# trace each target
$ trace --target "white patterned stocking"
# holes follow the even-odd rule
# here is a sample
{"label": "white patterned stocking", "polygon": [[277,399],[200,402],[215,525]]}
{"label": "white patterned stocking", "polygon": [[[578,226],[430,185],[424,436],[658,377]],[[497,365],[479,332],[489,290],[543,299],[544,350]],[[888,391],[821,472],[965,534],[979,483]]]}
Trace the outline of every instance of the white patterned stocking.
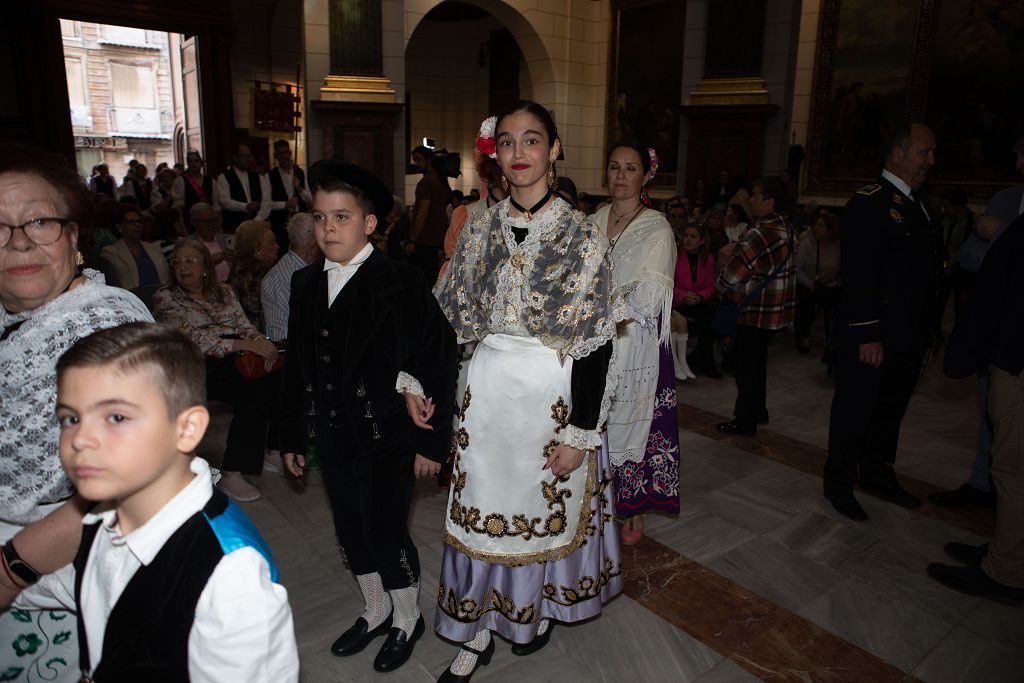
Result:
{"label": "white patterned stocking", "polygon": [[[472,674],[476,666],[478,655],[465,649],[460,648],[450,667],[451,673],[460,676],[464,676]],[[491,635],[489,630],[485,629],[478,632],[474,639],[464,645],[481,653],[488,645],[491,639]]]}
{"label": "white patterned stocking", "polygon": [[377,572],[356,576],[365,604],[365,610],[361,616],[366,620],[368,630],[372,630],[385,621],[392,609],[391,599],[388,593],[383,588],[381,576]]}

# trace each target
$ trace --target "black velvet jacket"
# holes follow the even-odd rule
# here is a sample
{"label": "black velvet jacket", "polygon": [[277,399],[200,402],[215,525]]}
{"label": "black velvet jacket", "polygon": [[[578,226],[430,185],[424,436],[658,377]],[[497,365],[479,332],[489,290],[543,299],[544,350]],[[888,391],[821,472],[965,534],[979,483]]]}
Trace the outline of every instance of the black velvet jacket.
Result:
{"label": "black velvet jacket", "polygon": [[[305,453],[311,435],[321,429],[339,430],[350,445],[343,457],[369,457],[388,450],[406,448],[441,463],[449,454],[457,367],[455,335],[419,270],[391,259],[375,249],[343,288],[332,306],[327,307],[327,280],[323,258],[292,275],[288,346],[282,385],[281,452]],[[417,378],[436,405],[431,430],[417,429],[407,413],[404,398],[394,389],[400,370]]]}

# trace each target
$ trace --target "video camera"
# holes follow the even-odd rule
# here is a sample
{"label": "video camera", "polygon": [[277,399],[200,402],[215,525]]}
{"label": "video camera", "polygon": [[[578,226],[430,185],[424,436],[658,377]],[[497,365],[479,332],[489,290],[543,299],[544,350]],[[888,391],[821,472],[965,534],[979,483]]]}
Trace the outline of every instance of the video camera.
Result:
{"label": "video camera", "polygon": [[[439,173],[443,171],[445,176],[449,178],[459,178],[461,174],[461,155],[456,152],[449,152],[444,148],[436,149],[434,139],[425,137],[422,141],[422,145],[413,151],[426,149],[432,157],[429,161]],[[411,163],[407,166],[406,175],[422,174],[425,170]]]}

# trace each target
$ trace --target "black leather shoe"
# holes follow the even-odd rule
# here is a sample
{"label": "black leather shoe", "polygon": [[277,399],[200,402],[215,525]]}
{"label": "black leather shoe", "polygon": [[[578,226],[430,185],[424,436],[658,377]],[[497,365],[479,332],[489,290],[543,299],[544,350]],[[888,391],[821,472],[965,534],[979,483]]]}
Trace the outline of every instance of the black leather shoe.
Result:
{"label": "black leather shoe", "polygon": [[401,628],[392,627],[385,642],[375,658],[373,665],[374,669],[379,672],[388,672],[396,670],[408,660],[412,653],[415,644],[426,628],[422,614],[417,621],[412,634],[408,636]]}
{"label": "black leather shoe", "polygon": [[920,507],[921,501],[917,498],[903,490],[894,475],[887,479],[875,480],[861,478],[860,486],[861,489],[879,494],[882,498],[894,503],[904,508],[913,509]]}
{"label": "black leather shoe", "polygon": [[826,490],[824,494],[826,498],[837,512],[854,521],[866,521],[869,517],[857,500],[852,491],[830,491]]}
{"label": "black leather shoe", "polygon": [[478,651],[463,644],[462,649],[477,655],[477,660],[473,670],[470,674],[458,675],[452,673],[449,665],[437,680],[437,683],[467,683],[478,668],[489,664],[495,651],[495,644],[493,635],[483,651]]}
{"label": "black leather shoe", "polygon": [[389,615],[383,622],[372,630],[368,630],[368,624],[363,617],[359,617],[352,626],[341,635],[331,646],[331,654],[342,657],[353,655],[363,650],[376,637],[386,634],[391,625],[393,615]]}
{"label": "black leather shoe", "polygon": [[724,434],[748,437],[755,437],[757,432],[756,427],[744,427],[734,420],[726,423],[719,423],[717,426],[717,431]]}
{"label": "black leather shoe", "polygon": [[530,643],[520,644],[516,643],[512,645],[511,649],[512,655],[523,656],[532,654],[545,647],[549,640],[554,626],[554,622],[549,620],[547,629],[543,635],[537,635]]}
{"label": "black leather shoe", "polygon": [[988,553],[989,544],[985,544],[976,546],[957,542],[949,542],[944,547],[946,554],[965,565],[979,565]]}
{"label": "black leather shoe", "polygon": [[954,507],[971,506],[989,508],[995,507],[995,494],[991,492],[986,492],[976,488],[966,482],[955,490],[935,492],[928,497],[931,502],[944,507]]}
{"label": "black leather shoe", "polygon": [[992,599],[999,602],[1017,604],[1024,600],[1024,589],[1012,587],[996,581],[990,577],[978,566],[960,567],[936,563],[927,566],[927,573],[934,579],[946,586],[960,592]]}

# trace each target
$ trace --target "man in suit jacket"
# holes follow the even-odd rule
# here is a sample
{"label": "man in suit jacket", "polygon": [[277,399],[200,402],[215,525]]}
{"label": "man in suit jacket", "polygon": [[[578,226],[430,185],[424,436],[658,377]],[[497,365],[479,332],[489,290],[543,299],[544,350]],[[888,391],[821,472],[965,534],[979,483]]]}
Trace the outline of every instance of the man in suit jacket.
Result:
{"label": "man in suit jacket", "polygon": [[281,139],[274,142],[274,154],[277,164],[267,175],[271,193],[271,208],[269,220],[279,245],[279,256],[283,256],[289,250],[289,241],[287,227],[290,217],[298,212],[307,212],[312,203],[312,198],[306,184],[305,172],[293,163],[292,152],[287,140]]}
{"label": "man in suit jacket", "polygon": [[286,468],[301,476],[309,441],[314,442],[332,508],[337,535],[356,577],[366,604],[365,611],[331,648],[334,655],[349,656],[365,648],[377,635],[389,634],[373,664],[378,671],[392,671],[405,663],[425,626],[417,604],[420,561],[407,527],[414,478],[436,474],[449,451],[456,375],[456,336],[418,269],[392,260],[369,243],[369,237],[391,209],[392,195],[380,180],[358,166],[334,159],[317,162],[310,170],[316,240],[324,256],[292,276],[287,357],[283,380],[281,438]]}
{"label": "man in suit jacket", "polygon": [[920,501],[902,489],[893,470],[901,422],[932,339],[933,304],[941,258],[933,217],[915,190],[922,186],[934,161],[935,137],[928,127],[916,123],[898,125],[888,146],[884,170],[876,182],[861,188],[847,204],[840,220],[841,264],[844,289],[834,330],[838,347],[837,384],[832,405],[829,434],[829,452],[824,471],[824,493],[837,511],[853,520],[866,520],[867,515],[852,493],[856,484],[904,507],[919,507]]}

